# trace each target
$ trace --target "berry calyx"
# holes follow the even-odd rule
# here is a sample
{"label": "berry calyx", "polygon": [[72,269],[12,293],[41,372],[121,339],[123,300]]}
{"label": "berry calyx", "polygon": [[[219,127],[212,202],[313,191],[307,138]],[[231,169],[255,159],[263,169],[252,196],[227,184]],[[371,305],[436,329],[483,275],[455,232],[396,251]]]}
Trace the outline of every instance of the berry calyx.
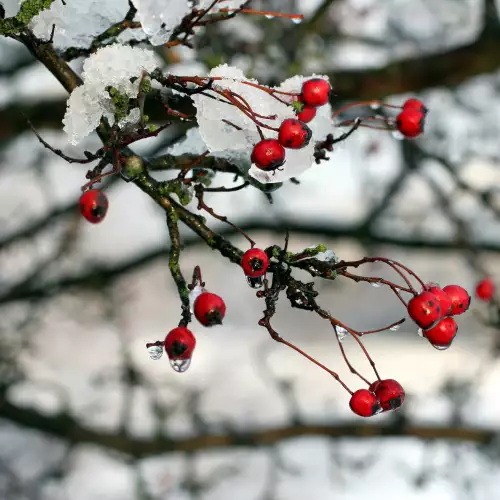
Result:
{"label": "berry calyx", "polygon": [[431,328],[438,322],[441,317],[441,309],[438,300],[435,295],[427,291],[423,291],[418,295],[412,298],[408,303],[407,309],[409,315],[414,322],[424,330]]}
{"label": "berry calyx", "polygon": [[450,317],[446,317],[440,321],[433,327],[427,330],[423,330],[422,335],[436,348],[441,349],[449,347],[455,337],[458,330],[458,327],[454,319]]}
{"label": "berry calyx", "polygon": [[463,287],[456,285],[449,285],[443,288],[443,290],[451,298],[452,304],[452,308],[450,314],[453,316],[462,314],[467,311],[470,305],[471,301],[471,297],[468,293]]}
{"label": "berry calyx", "polygon": [[370,388],[375,394],[383,411],[398,410],[403,405],[405,398],[405,392],[402,386],[394,379],[387,379],[383,380],[377,381],[370,386]]}
{"label": "berry calyx", "polygon": [[261,276],[265,274],[268,268],[269,264],[269,259],[266,253],[262,250],[258,248],[252,248],[245,252],[242,258],[241,265],[245,274],[247,277],[256,278]]}
{"label": "berry calyx", "polygon": [[198,321],[203,325],[209,327],[222,324],[222,321],[225,315],[226,310],[226,306],[222,298],[215,294],[208,292],[202,292],[196,299],[193,306],[194,314]]}
{"label": "berry calyx", "polygon": [[251,161],[260,169],[268,171],[273,171],[282,166],[285,162],[285,150],[278,140],[274,139],[265,139],[258,142],[254,147],[251,156]]}
{"label": "berry calyx", "polygon": [[399,132],[403,134],[406,138],[414,138],[420,135],[424,132],[425,118],[425,113],[412,108],[407,108],[402,111],[396,118],[396,126]]}
{"label": "berry calyx", "polygon": [[108,200],[106,195],[102,191],[95,189],[91,189],[82,194],[79,201],[79,210],[85,219],[94,224],[100,223],[104,218],[108,209]]}
{"label": "berry calyx", "polygon": [[352,411],[356,414],[362,417],[369,417],[374,415],[380,412],[381,408],[379,403],[375,394],[366,389],[359,389],[353,393],[350,399],[349,405]]}
{"label": "berry calyx", "polygon": [[301,101],[307,106],[317,107],[325,105],[329,101],[330,93],[332,89],[330,85],[326,80],[319,78],[314,78],[308,80],[303,83],[301,93]]}
{"label": "berry calyx", "polygon": [[428,285],[428,289],[427,287],[426,290],[433,294],[436,298],[439,304],[441,311],[441,316],[444,317],[448,316],[451,312],[452,306],[452,300],[445,291],[438,286],[434,284],[431,285]]}
{"label": "berry calyx", "polygon": [[428,111],[427,107],[424,105],[422,101],[417,98],[409,98],[404,102],[402,106],[403,110],[412,109],[420,112],[426,114]]}
{"label": "berry calyx", "polygon": [[279,129],[278,136],[279,143],[286,148],[295,149],[300,149],[308,145],[312,136],[312,131],[306,124],[299,120],[295,119],[285,119],[282,123]]}
{"label": "berry calyx", "polygon": [[180,326],[171,330],[167,335],[164,342],[165,351],[170,359],[187,359],[191,357],[196,344],[196,340],[192,332],[184,326]]}
{"label": "berry calyx", "polygon": [[495,286],[491,278],[487,277],[480,281],[477,285],[475,290],[475,294],[478,299],[487,302],[491,301],[495,293]]}

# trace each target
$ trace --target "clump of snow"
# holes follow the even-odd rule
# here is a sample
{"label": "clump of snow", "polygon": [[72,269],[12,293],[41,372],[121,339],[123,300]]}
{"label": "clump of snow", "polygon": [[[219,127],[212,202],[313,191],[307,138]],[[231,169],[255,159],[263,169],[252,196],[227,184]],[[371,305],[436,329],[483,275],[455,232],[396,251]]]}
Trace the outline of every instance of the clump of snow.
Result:
{"label": "clump of snow", "polygon": [[[82,77],[85,83],[73,91],[68,100],[68,104],[65,116],[63,120],[64,129],[73,145],[77,144],[97,127],[102,116],[106,117],[113,125],[115,108],[111,98],[105,89],[109,86],[116,88],[121,94],[125,94],[131,98],[137,97],[139,90],[141,76],[143,71],[151,72],[161,65],[161,60],[153,51],[115,44],[100,49],[84,62]],[[138,111],[132,110],[129,116],[130,120],[138,120]],[[124,126],[130,122],[126,119],[120,122],[120,126]],[[133,82],[129,81],[133,77],[137,79]]]}
{"label": "clump of snow", "polygon": [[55,0],[48,9],[44,10],[31,21],[30,26],[36,36],[43,40],[49,40],[53,25],[55,25],[54,40],[55,47],[62,50],[72,47],[89,47],[94,37],[105,31],[113,25],[123,19],[129,8],[127,0],[87,0],[83,1],[79,0],[67,1],[65,6],[60,0]]}

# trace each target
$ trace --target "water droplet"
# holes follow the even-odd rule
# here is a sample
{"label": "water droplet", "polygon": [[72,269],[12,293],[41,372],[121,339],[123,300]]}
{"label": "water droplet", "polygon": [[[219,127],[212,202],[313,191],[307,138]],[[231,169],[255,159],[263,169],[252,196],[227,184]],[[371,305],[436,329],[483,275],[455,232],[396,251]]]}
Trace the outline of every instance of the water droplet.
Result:
{"label": "water droplet", "polygon": [[371,285],[376,288],[378,288],[382,286],[382,284],[378,282],[372,282]]}
{"label": "water droplet", "polygon": [[417,331],[417,332],[420,337],[424,337],[423,331],[420,327]]}
{"label": "water droplet", "polygon": [[263,285],[262,277],[253,278],[251,277],[247,277],[247,281],[249,286],[252,288],[261,288]]}
{"label": "water droplet", "polygon": [[300,18],[296,17],[298,18],[292,18],[292,21],[293,23],[298,25],[298,24],[302,23],[303,19],[304,18]]}
{"label": "water droplet", "polygon": [[373,103],[369,106],[372,110],[376,110],[380,108],[380,103]]}
{"label": "water droplet", "polygon": [[392,136],[397,140],[404,140],[405,138],[405,137],[402,133],[397,130],[393,130],[395,131],[392,131]]}
{"label": "water droplet", "polygon": [[394,287],[394,289],[396,292],[400,292],[402,290],[398,287]]}
{"label": "water droplet", "polygon": [[335,326],[337,327],[335,328],[337,336],[340,342],[342,342],[345,338],[346,337],[348,332],[347,331],[345,328],[339,326]]}
{"label": "water droplet", "polygon": [[151,359],[154,360],[158,360],[162,357],[163,353],[163,346],[161,345],[155,345],[151,346],[147,349]]}
{"label": "water droplet", "polygon": [[390,328],[391,331],[398,331],[400,329],[400,325],[398,324],[399,325],[395,325],[391,327]]}
{"label": "water droplet", "polygon": [[276,16],[269,14],[264,16],[266,17],[264,18],[268,19],[272,19]]}
{"label": "water droplet", "polygon": [[190,307],[191,313],[193,313],[193,306],[195,301],[202,293],[206,291],[205,288],[202,287],[198,285],[197,285],[190,291],[189,295]]}
{"label": "water droplet", "polygon": [[188,359],[170,359],[170,363],[175,372],[181,373],[186,371],[189,367],[191,363],[191,358],[186,358]]}
{"label": "water droplet", "polygon": [[441,345],[437,345],[431,344],[435,349],[442,351],[447,349],[451,346],[449,345],[444,345],[446,346]]}

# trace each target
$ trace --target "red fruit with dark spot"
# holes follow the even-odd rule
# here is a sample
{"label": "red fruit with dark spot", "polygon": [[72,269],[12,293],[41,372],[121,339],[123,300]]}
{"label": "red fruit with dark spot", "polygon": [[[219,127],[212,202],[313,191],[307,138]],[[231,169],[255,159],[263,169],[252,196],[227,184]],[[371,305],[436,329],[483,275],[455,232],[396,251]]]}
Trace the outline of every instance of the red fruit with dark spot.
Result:
{"label": "red fruit with dark spot", "polygon": [[366,389],[359,389],[352,394],[349,404],[352,411],[356,414],[362,417],[369,417],[374,415],[380,412],[381,408],[379,403],[375,394]]}
{"label": "red fruit with dark spot", "polygon": [[405,399],[405,392],[403,388],[396,380],[390,379],[385,379],[373,383],[370,388],[375,394],[383,411],[396,410],[400,408],[403,404]]}
{"label": "red fruit with dark spot", "polygon": [[495,293],[495,286],[491,278],[487,277],[479,282],[476,287],[475,293],[477,298],[480,300],[487,302],[491,301]]}
{"label": "red fruit with dark spot", "polygon": [[458,331],[458,327],[454,319],[450,317],[446,317],[438,322],[435,326],[427,330],[423,330],[422,334],[434,347],[441,348],[445,348],[450,346]]}
{"label": "red fruit with dark spot", "polygon": [[438,322],[441,317],[441,309],[439,305],[439,302],[435,295],[427,291],[423,291],[418,295],[412,298],[408,303],[408,313],[414,322],[423,329],[428,329],[433,327]]}
{"label": "red fruit with dark spot", "polygon": [[104,218],[108,209],[108,200],[105,194],[101,191],[96,189],[85,191],[81,196],[79,202],[79,209],[82,215],[90,222],[94,224],[100,223]]}
{"label": "red fruit with dark spot", "polygon": [[319,78],[315,78],[308,80],[303,83],[300,97],[303,103],[308,106],[317,107],[325,105],[329,101],[330,93],[332,89],[330,85],[326,80]]}
{"label": "red fruit with dark spot", "polygon": [[396,127],[405,137],[410,138],[414,138],[420,135],[424,132],[425,118],[425,113],[411,108],[409,108],[402,111],[396,118]]}
{"label": "red fruit with dark spot", "polygon": [[222,298],[215,294],[208,292],[203,292],[196,299],[193,306],[194,314],[198,321],[203,325],[209,327],[222,324],[222,321],[225,315],[226,310],[226,306]]}
{"label": "red fruit with dark spot", "polygon": [[312,121],[315,117],[317,112],[317,108],[316,107],[308,106],[304,105],[302,111],[297,113],[297,117],[300,121],[304,123],[308,123]]}
{"label": "red fruit with dark spot", "polygon": [[458,315],[462,314],[467,311],[470,305],[471,301],[471,297],[468,293],[463,287],[456,285],[449,285],[443,288],[443,290],[451,299],[452,303],[452,308],[450,314],[452,316]]}
{"label": "red fruit with dark spot", "polygon": [[452,305],[452,301],[448,294],[441,289],[438,285],[432,285],[425,289],[433,294],[437,298],[441,311],[441,316],[443,317],[447,316],[451,313]]}
{"label": "red fruit with dark spot", "polygon": [[196,340],[192,332],[184,326],[180,326],[170,331],[165,338],[164,345],[165,350],[170,360],[186,360],[191,358],[196,344]]}
{"label": "red fruit with dark spot", "polygon": [[306,124],[296,119],[285,119],[280,126],[278,136],[279,143],[286,148],[295,149],[300,149],[308,145],[312,136],[312,131]]}
{"label": "red fruit with dark spot", "polygon": [[282,166],[285,162],[285,150],[278,140],[274,139],[263,139],[254,146],[251,156],[251,161],[259,168],[266,171],[273,171]]}
{"label": "red fruit with dark spot", "polygon": [[244,272],[247,277],[256,278],[261,276],[265,274],[268,268],[269,264],[269,260],[267,254],[262,250],[258,248],[252,248],[244,253],[241,263]]}
{"label": "red fruit with dark spot", "polygon": [[415,110],[421,112],[425,114],[429,111],[428,110],[421,100],[420,100],[416,98],[410,98],[404,102],[402,107],[404,111],[405,110],[410,109]]}

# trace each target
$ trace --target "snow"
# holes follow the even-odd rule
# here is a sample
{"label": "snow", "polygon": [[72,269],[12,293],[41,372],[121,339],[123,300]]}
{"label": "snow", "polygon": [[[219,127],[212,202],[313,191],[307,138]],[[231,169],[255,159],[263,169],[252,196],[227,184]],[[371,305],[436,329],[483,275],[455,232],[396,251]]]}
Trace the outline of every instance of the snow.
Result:
{"label": "snow", "polygon": [[[86,60],[83,67],[83,76],[84,84],[73,91],[69,97],[67,110],[63,120],[64,129],[73,145],[77,144],[97,127],[102,116],[108,118],[110,125],[114,123],[114,105],[105,87],[111,86],[117,89],[120,93],[125,94],[132,98],[138,95],[140,80],[143,71],[151,72],[163,62],[153,51],[115,44],[100,49]],[[132,110],[130,116],[132,122],[138,119],[137,110]],[[120,122],[120,126],[125,126],[129,121],[125,120]],[[129,80],[133,77],[137,78],[133,83]]]}

